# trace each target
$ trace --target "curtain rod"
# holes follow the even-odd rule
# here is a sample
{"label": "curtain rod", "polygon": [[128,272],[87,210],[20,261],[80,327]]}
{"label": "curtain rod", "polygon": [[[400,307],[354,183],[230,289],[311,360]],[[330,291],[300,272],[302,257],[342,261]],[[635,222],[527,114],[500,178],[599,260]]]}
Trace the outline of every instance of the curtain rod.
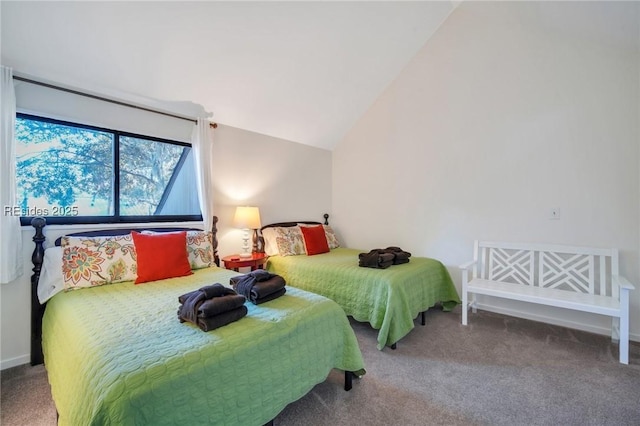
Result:
{"label": "curtain rod", "polygon": [[[37,85],[61,91],[85,97],[111,103],[118,105],[132,108],[167,116],[184,120],[189,121],[193,123],[197,123],[197,120],[149,108],[120,101],[71,89],[23,77],[13,75],[13,79]],[[217,123],[210,123],[210,127],[217,128]]]}

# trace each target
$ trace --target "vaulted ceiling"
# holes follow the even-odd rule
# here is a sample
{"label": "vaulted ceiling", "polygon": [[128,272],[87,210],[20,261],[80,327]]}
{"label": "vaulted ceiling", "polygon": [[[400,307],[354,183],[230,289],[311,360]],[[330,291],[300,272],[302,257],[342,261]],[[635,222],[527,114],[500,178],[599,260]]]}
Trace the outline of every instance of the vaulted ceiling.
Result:
{"label": "vaulted ceiling", "polygon": [[201,105],[220,123],[326,149],[332,149],[445,20],[457,2],[442,1],[384,2],[244,2],[240,1],[158,2],[23,2],[1,1],[1,43],[2,64],[13,68],[15,72],[94,91],[119,92],[164,101],[189,101]]}

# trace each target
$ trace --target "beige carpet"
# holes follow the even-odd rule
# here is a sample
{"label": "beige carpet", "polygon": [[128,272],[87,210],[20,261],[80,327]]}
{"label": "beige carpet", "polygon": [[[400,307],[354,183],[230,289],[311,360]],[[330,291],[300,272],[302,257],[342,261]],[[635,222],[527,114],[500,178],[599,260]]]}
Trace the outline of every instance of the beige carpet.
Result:
{"label": "beige carpet", "polygon": [[[640,425],[640,343],[631,343],[630,366],[619,365],[617,346],[607,337],[485,312],[471,315],[469,327],[461,327],[459,309],[450,314],[434,309],[427,314],[427,326],[419,325],[398,344],[398,349],[378,351],[375,346],[376,332],[367,325],[352,321],[366,362],[367,373],[348,393],[342,390],[343,374],[336,371],[304,397],[286,407],[275,420],[276,425],[549,425]],[[55,425],[56,417],[43,367],[22,366],[2,371],[1,424],[6,426],[23,425]]]}

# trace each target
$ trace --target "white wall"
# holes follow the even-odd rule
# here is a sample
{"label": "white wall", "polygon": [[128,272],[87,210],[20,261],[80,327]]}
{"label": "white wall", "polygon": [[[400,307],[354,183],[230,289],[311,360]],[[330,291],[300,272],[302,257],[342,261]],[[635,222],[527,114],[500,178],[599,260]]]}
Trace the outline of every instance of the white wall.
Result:
{"label": "white wall", "polygon": [[[333,154],[333,223],[348,245],[364,249],[396,244],[418,255],[434,257],[446,264],[459,288],[460,276],[458,265],[471,258],[473,239],[553,243],[620,248],[622,271],[638,288],[632,295],[631,333],[634,340],[640,340],[639,207],[639,40],[639,3],[463,2],[339,144]],[[572,315],[563,311],[484,299],[498,310],[527,312],[530,317],[551,317],[555,322],[607,334],[611,321],[603,317]],[[551,208],[560,208],[560,220],[549,220]]]}
{"label": "white wall", "polygon": [[[263,224],[277,221],[288,220],[293,217],[322,219],[322,214],[331,209],[331,152],[222,125],[214,131],[215,160],[212,166],[215,182],[214,200],[218,217],[219,253],[221,257],[239,251],[241,244],[241,231],[230,227],[236,205],[255,205],[260,208]],[[0,286],[0,368],[4,369],[29,362],[30,340],[30,291],[31,261],[33,229],[25,226],[22,233],[25,274],[14,282]],[[48,246],[58,235],[83,230],[106,228],[99,225],[84,226],[51,226],[45,228]]]}
{"label": "white wall", "polygon": [[215,161],[213,167],[216,184],[214,196],[217,214],[219,218],[218,233],[220,244],[219,252],[221,256],[240,252],[242,231],[231,227],[236,205],[259,206],[262,224],[306,218],[321,221],[323,213],[331,213],[331,151],[312,147],[227,126],[219,126],[215,133]]}

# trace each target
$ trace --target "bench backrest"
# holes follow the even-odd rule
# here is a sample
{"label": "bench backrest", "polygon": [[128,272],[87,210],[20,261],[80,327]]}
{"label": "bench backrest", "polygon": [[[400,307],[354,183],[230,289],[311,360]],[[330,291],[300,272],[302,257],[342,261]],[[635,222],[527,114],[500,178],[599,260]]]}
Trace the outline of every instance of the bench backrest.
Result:
{"label": "bench backrest", "polygon": [[476,240],[474,246],[474,260],[478,261],[479,277],[488,280],[547,288],[552,288],[617,298],[619,289],[611,284],[611,275],[618,275],[618,249],[607,249],[541,244],[527,244],[481,241]]}

